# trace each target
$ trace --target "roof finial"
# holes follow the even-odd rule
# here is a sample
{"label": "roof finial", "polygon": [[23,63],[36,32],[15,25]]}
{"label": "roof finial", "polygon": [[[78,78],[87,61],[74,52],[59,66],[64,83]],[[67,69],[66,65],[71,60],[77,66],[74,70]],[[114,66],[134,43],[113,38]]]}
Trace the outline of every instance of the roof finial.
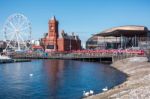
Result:
{"label": "roof finial", "polygon": [[54,16],[50,19],[52,20],[56,20],[55,16]]}

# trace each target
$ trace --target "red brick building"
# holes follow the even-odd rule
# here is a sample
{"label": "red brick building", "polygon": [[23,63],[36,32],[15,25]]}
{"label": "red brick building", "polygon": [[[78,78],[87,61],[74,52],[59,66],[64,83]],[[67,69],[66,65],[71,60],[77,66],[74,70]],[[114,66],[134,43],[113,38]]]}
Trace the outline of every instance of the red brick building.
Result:
{"label": "red brick building", "polygon": [[81,41],[78,36],[74,35],[74,33],[71,34],[73,35],[69,35],[63,31],[62,30],[61,36],[63,37],[59,37],[58,24],[60,23],[56,20],[55,16],[50,20],[49,21],[49,29],[48,33],[45,34],[44,38],[41,39],[41,44],[44,48],[46,52],[59,51],[65,51],[76,50],[80,50],[81,48]]}

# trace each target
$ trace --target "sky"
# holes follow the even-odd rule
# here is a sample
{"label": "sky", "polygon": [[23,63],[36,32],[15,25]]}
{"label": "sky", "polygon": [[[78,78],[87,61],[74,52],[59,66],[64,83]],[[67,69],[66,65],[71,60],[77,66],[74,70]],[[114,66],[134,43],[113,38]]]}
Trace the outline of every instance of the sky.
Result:
{"label": "sky", "polygon": [[150,0],[0,0],[0,39],[4,39],[2,30],[5,22],[9,16],[15,13],[20,13],[24,15],[28,18],[31,23],[32,27],[32,39],[37,39],[42,38],[44,33],[48,32],[48,22],[51,17],[55,15],[57,20],[59,21],[59,33],[63,30],[71,34],[71,32],[75,32],[75,34],[79,35],[79,36],[83,43],[90,37],[94,34],[98,33],[107,29],[114,27],[128,25],[139,25],[146,26],[150,29]]}

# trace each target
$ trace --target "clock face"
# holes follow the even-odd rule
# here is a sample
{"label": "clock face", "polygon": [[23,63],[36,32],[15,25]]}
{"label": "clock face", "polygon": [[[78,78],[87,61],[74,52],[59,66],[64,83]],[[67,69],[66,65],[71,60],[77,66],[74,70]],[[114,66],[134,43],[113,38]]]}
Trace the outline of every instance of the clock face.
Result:
{"label": "clock face", "polygon": [[54,27],[51,27],[51,29],[54,29]]}

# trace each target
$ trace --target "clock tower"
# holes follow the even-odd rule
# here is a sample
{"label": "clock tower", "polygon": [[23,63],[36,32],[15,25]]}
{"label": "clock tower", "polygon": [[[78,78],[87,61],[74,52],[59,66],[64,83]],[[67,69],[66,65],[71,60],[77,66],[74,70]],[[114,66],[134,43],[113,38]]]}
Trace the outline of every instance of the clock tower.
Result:
{"label": "clock tower", "polygon": [[58,37],[58,22],[55,17],[54,15],[49,22],[49,34],[48,32],[49,37],[59,38]]}
{"label": "clock tower", "polygon": [[58,34],[58,22],[55,17],[54,15],[49,21],[48,25],[49,23],[48,27],[49,31],[48,29],[48,34],[44,40],[43,39],[44,45],[46,47],[44,47],[47,52],[56,51],[58,50],[57,40],[59,35]]}

